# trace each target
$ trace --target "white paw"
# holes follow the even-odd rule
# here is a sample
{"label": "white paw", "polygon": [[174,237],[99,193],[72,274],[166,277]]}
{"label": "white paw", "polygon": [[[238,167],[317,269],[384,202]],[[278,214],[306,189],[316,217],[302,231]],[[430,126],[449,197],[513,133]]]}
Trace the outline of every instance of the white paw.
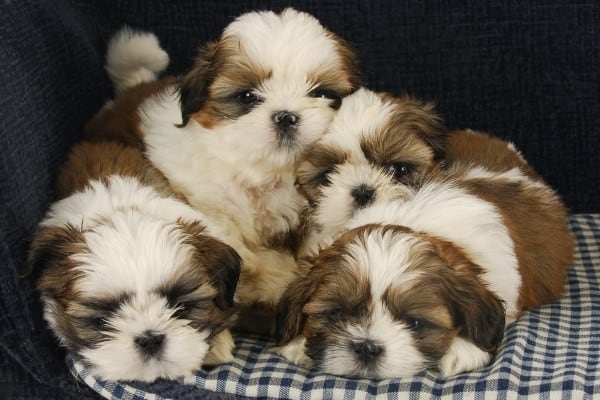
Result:
{"label": "white paw", "polygon": [[233,338],[228,330],[224,330],[218,334],[213,338],[211,346],[203,361],[203,366],[212,366],[232,362],[234,358],[232,352],[235,345]]}
{"label": "white paw", "polygon": [[304,336],[298,336],[284,346],[279,346],[272,349],[278,354],[287,360],[291,362],[302,366],[308,368],[310,368],[312,364],[312,360],[306,355],[305,350],[305,346],[306,340]]}
{"label": "white paw", "polygon": [[456,337],[446,353],[440,360],[438,365],[441,377],[447,377],[452,376],[463,372],[475,370],[481,368],[489,363],[491,359],[491,357],[489,353],[482,350],[471,342],[459,337]]}

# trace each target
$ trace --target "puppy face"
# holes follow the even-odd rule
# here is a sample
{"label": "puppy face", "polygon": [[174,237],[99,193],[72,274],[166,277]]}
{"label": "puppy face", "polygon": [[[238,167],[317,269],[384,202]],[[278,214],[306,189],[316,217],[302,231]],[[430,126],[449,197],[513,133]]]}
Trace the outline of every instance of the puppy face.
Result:
{"label": "puppy face", "polygon": [[427,171],[435,166],[443,155],[446,137],[440,126],[440,121],[430,105],[408,98],[396,98],[362,89],[345,98],[326,135],[312,146],[298,168],[297,175],[300,186],[313,205],[313,221],[317,226],[340,227],[358,210],[376,201],[410,198],[413,191],[413,183]]}
{"label": "puppy face", "polygon": [[240,262],[236,251],[207,235],[201,223],[170,222],[141,212],[135,206],[100,218],[94,226],[86,228],[69,224],[41,227],[35,236],[30,255],[30,263],[43,270],[38,283],[44,305],[45,318],[66,348],[82,357],[94,374],[106,379],[115,379],[152,381],[158,378],[172,379],[189,375],[201,366],[215,336],[230,325],[235,313],[233,295],[239,274]]}
{"label": "puppy face", "polygon": [[240,162],[264,164],[270,167],[290,165],[305,150],[306,146],[321,136],[340,104],[342,98],[356,89],[358,83],[353,53],[343,41],[325,28],[311,15],[287,8],[280,15],[273,12],[251,12],[238,18],[226,28],[220,40],[201,49],[194,67],[181,81],[180,91],[183,126],[192,120],[218,135],[218,140],[227,145]]}
{"label": "puppy face", "polygon": [[[297,334],[305,337],[305,353],[319,369],[335,375],[376,378],[408,377],[426,368],[438,366],[458,339],[473,343],[476,353],[493,351],[501,340],[504,328],[504,312],[502,303],[485,285],[479,277],[481,269],[466,258],[460,250],[449,243],[414,232],[407,228],[396,226],[367,225],[349,231],[317,255],[307,260],[308,273],[288,288],[281,302],[278,315],[281,331],[281,344],[289,343]],[[471,357],[467,354],[460,354],[459,364]]]}

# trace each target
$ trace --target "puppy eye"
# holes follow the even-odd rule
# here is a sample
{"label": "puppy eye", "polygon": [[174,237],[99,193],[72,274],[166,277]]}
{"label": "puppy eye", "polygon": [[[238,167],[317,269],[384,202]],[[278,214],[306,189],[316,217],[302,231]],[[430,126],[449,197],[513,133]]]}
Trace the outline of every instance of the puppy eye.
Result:
{"label": "puppy eye", "polygon": [[325,317],[330,321],[333,322],[337,322],[342,320],[343,309],[341,308],[335,308],[330,310],[325,313]]}
{"label": "puppy eye", "polygon": [[419,318],[409,318],[407,322],[409,329],[414,332],[418,332],[422,331],[425,326],[425,324],[423,320]]}
{"label": "puppy eye", "polygon": [[319,172],[319,173],[316,178],[317,184],[321,186],[329,186],[331,183],[330,174],[333,172],[334,168],[330,167]]}
{"label": "puppy eye", "polygon": [[107,327],[108,323],[105,317],[101,316],[92,316],[89,322],[92,327],[96,329],[101,330]]}
{"label": "puppy eye", "polygon": [[412,170],[412,166],[410,164],[401,162],[397,162],[393,163],[385,164],[384,168],[387,173],[393,176],[396,181],[401,181],[407,178],[409,174],[410,174]]}
{"label": "puppy eye", "polygon": [[183,301],[177,303],[177,307],[187,311],[195,307],[195,302],[191,301]]}
{"label": "puppy eye", "polygon": [[241,92],[236,96],[238,101],[243,105],[246,106],[251,106],[256,104],[260,102],[260,98],[254,93],[250,90],[246,90]]}
{"label": "puppy eye", "polygon": [[330,89],[324,88],[317,88],[309,92],[309,96],[313,98],[332,100],[339,100],[341,97],[334,91]]}

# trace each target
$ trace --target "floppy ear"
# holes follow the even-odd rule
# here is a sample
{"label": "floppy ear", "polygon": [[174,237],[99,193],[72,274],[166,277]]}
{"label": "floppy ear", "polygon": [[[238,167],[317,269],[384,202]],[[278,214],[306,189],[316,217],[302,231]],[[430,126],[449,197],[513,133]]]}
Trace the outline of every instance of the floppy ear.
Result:
{"label": "floppy ear", "polygon": [[27,262],[26,271],[24,271],[24,276],[34,275],[38,275],[47,268],[51,267],[58,268],[60,267],[67,268],[66,262],[60,261],[87,248],[84,237],[80,230],[71,225],[62,226],[40,227],[35,233],[29,247],[29,253],[27,257]]}
{"label": "floppy ear", "polygon": [[460,327],[459,335],[468,339],[484,351],[491,352],[495,351],[503,338],[505,327],[505,311],[503,302],[492,292],[479,282],[475,284],[470,277],[462,277],[458,286],[454,288],[453,311]]}
{"label": "floppy ear", "polygon": [[218,42],[212,42],[201,48],[195,61],[194,66],[181,80],[178,87],[180,98],[180,106],[182,117],[182,122],[181,127],[186,125],[193,114],[201,109],[209,95],[209,88],[213,81],[216,73],[217,66],[215,60]]}
{"label": "floppy ear", "polygon": [[451,311],[459,329],[458,335],[468,339],[484,351],[491,352],[495,351],[503,338],[505,327],[505,313],[504,302],[493,292],[489,289],[486,282],[480,278],[483,271],[481,267],[471,261],[451,243],[440,240],[430,239],[437,249],[439,255],[445,260],[449,268],[440,271],[440,281],[449,297]]}
{"label": "floppy ear", "polygon": [[306,316],[302,311],[303,307],[312,297],[318,285],[319,279],[316,273],[310,274],[310,268],[315,257],[299,261],[301,269],[306,268],[307,273],[297,278],[295,281],[291,282],[281,298],[277,308],[276,318],[278,345],[285,345],[301,333],[306,321]]}
{"label": "floppy ear", "polygon": [[231,247],[217,240],[214,243],[211,247],[216,254],[216,259],[213,264],[215,275],[215,283],[219,290],[219,294],[215,300],[218,307],[222,309],[232,308],[235,305],[234,298],[241,270],[241,258],[237,252]]}
{"label": "floppy ear", "polygon": [[187,238],[184,242],[189,245],[193,246],[195,259],[198,266],[204,266],[211,274],[214,278],[214,284],[218,291],[215,302],[219,308],[226,309],[235,306],[234,297],[235,292],[239,278],[241,267],[241,258],[233,248],[219,240],[207,234],[205,226],[199,221],[189,222],[179,221],[179,225],[183,231],[187,234]]}

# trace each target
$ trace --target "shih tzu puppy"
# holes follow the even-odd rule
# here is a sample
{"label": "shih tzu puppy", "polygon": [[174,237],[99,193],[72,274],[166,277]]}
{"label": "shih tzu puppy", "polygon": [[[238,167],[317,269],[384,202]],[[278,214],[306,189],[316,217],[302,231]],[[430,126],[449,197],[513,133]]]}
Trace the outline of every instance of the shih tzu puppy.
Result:
{"label": "shih tzu puppy", "polygon": [[[407,377],[427,368],[438,369],[443,377],[484,367],[501,343],[505,327],[524,311],[561,297],[567,269],[572,261],[573,241],[568,228],[565,208],[556,193],[533,172],[513,146],[485,135],[468,131],[452,132],[446,138],[446,147],[439,162],[430,141],[420,139],[413,126],[428,126],[437,119],[430,109],[411,113],[418,123],[409,118],[391,118],[390,113],[401,113],[402,106],[391,112],[386,98],[367,91],[359,91],[345,100],[327,135],[315,144],[301,170],[314,206],[312,214],[317,246],[302,260],[300,277],[289,286],[281,301],[278,315],[280,334],[280,354],[292,361],[315,367],[332,374],[356,377],[383,378]],[[363,117],[378,114],[383,116],[379,119]],[[380,112],[365,113],[372,108]]]}
{"label": "shih tzu puppy", "polygon": [[297,178],[300,189],[309,200],[310,208],[303,229],[303,237],[298,250],[298,258],[313,253],[323,246],[329,244],[346,228],[346,224],[356,211],[373,202],[401,198],[408,199],[413,193],[414,184],[433,169],[437,169],[445,153],[447,137],[439,116],[435,113],[432,105],[410,97],[396,98],[388,94],[361,89],[345,99],[326,135],[313,145],[297,168]]}
{"label": "shih tzu puppy", "polygon": [[[239,253],[243,261],[237,298],[242,305],[264,307],[272,311],[288,282],[295,278],[297,268],[292,249],[299,223],[299,215],[306,205],[306,200],[295,186],[295,168],[308,146],[321,137],[344,98],[358,87],[354,55],[347,44],[325,28],[311,15],[291,9],[279,13],[264,11],[247,13],[234,20],[225,30],[219,40],[202,47],[192,69],[180,79],[147,83],[125,90],[88,128],[88,137],[120,136],[122,141],[136,143],[143,149],[150,162],[165,175],[171,186],[195,208],[210,216],[231,239],[228,243]],[[121,62],[130,68],[116,69],[119,82],[136,82],[126,75],[139,73],[129,62]],[[124,46],[129,42],[118,35],[115,41]],[[156,60],[161,50],[156,48]]]}
{"label": "shih tzu puppy", "polygon": [[102,379],[154,381],[159,378],[173,379],[190,376],[203,365],[212,365],[232,361],[233,340],[228,330],[234,322],[236,308],[233,298],[240,271],[240,259],[237,253],[220,239],[221,233],[206,216],[189,206],[171,191],[167,179],[147,162],[139,149],[109,141],[97,143],[83,142],[74,147],[58,178],[58,198],[37,229],[31,245],[29,259],[32,270],[39,274],[38,285],[44,309],[44,317],[62,345],[81,358],[93,374]]}

